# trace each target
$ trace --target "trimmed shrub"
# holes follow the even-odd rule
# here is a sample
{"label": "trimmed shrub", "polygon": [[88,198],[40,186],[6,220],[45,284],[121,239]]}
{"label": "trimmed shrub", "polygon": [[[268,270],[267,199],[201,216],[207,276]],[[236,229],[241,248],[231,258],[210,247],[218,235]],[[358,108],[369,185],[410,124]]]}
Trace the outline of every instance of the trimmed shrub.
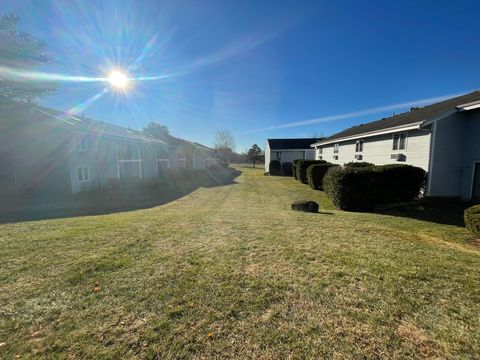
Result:
{"label": "trimmed shrub", "polygon": [[364,210],[370,210],[379,205],[410,201],[414,200],[420,193],[425,182],[426,173],[423,169],[408,165],[392,164],[394,165],[374,166],[359,168],[333,168],[328,171],[323,180],[324,190],[331,199],[335,206],[341,209],[357,211]]}
{"label": "trimmed shrub", "polygon": [[288,176],[292,176],[293,174],[293,169],[292,171],[293,164],[290,162],[286,162],[282,164],[282,169],[283,175]]}
{"label": "trimmed shrub", "polygon": [[328,163],[323,164],[316,164],[308,166],[307,171],[307,177],[308,183],[312,189],[318,189],[323,190],[323,180],[328,170],[332,167],[338,167],[339,165]]}
{"label": "trimmed shrub", "polygon": [[379,196],[379,204],[385,204],[411,201],[418,197],[424,188],[426,177],[426,173],[422,168],[401,164],[390,164],[388,165],[376,166],[372,168],[380,174],[376,185]]}
{"label": "trimmed shrub", "polygon": [[281,166],[281,164],[279,160],[271,160],[269,164],[269,171],[270,175],[282,175]]}
{"label": "trimmed shrub", "polygon": [[478,235],[479,233],[480,235],[480,205],[475,205],[465,210],[464,215],[464,221],[467,229],[473,233]]}
{"label": "trimmed shrub", "polygon": [[300,160],[301,159],[297,159],[293,161],[292,170],[293,175],[296,181],[297,179],[298,181],[296,170],[296,165]]}
{"label": "trimmed shrub", "polygon": [[345,163],[344,166],[346,168],[361,168],[366,167],[375,166],[375,164],[366,162],[348,162],[350,163]]}
{"label": "trimmed shrub", "polygon": [[316,164],[323,164],[328,163],[324,160],[300,160],[296,162],[295,170],[296,172],[296,179],[305,184],[308,184],[307,174],[306,173],[308,166]]}

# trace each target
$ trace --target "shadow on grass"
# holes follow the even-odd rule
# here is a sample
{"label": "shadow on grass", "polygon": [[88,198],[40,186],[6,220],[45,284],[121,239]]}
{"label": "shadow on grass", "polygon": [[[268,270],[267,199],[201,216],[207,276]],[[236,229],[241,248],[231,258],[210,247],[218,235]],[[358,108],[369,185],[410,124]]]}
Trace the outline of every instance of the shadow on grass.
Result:
{"label": "shadow on grass", "polygon": [[176,177],[162,180],[158,182],[140,186],[136,184],[125,185],[117,189],[102,189],[71,195],[58,196],[54,194],[42,193],[25,195],[4,199],[0,205],[0,224],[36,220],[106,214],[150,208],[176,200],[202,187],[206,188],[236,184],[235,178],[240,175],[241,171],[231,168],[224,168],[219,170],[212,171],[208,170],[202,171],[196,171],[188,176]]}
{"label": "shadow on grass", "polygon": [[473,205],[472,203],[467,202],[456,199],[426,198],[414,203],[401,205],[387,209],[374,211],[378,214],[408,218],[409,218],[436,223],[464,227],[464,222],[463,217],[465,209]]}

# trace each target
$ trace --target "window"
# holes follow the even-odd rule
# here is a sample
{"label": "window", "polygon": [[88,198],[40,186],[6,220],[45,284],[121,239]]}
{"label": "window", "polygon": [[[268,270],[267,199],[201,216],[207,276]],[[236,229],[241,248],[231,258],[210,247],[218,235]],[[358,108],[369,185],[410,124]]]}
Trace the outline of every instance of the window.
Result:
{"label": "window", "polygon": [[186,168],[186,154],[184,150],[183,149],[179,149],[178,151],[177,149],[177,167],[182,168]]}
{"label": "window", "polygon": [[281,160],[281,153],[282,152],[278,151],[276,153],[276,160]]}
{"label": "window", "polygon": [[393,137],[393,150],[404,150],[406,149],[406,145],[407,133],[401,133],[397,134],[394,134]]}
{"label": "window", "polygon": [[319,154],[323,154],[323,148],[321,147],[317,147],[318,153]]}
{"label": "window", "polygon": [[334,144],[334,153],[339,153],[339,145],[340,147],[339,143],[335,143],[337,144]]}
{"label": "window", "polygon": [[355,150],[357,152],[363,152],[363,145],[364,141],[362,140],[358,140],[356,141]]}
{"label": "window", "polygon": [[75,136],[75,149],[79,151],[83,151],[86,150],[87,146],[86,145],[86,138],[83,136]]}
{"label": "window", "polygon": [[77,178],[79,182],[84,182],[89,180],[89,174],[88,167],[81,167],[77,168]]}

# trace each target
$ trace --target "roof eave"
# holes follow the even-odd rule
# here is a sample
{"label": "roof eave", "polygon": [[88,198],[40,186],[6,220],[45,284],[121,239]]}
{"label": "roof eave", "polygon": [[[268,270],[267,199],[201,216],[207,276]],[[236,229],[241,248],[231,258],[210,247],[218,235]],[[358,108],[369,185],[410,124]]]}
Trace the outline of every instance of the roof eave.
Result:
{"label": "roof eave", "polygon": [[363,138],[375,136],[403,131],[419,129],[425,121],[421,121],[415,123],[399,126],[368,132],[360,133],[355,135],[343,137],[339,138],[329,139],[328,138],[323,141],[311,144],[310,146],[313,148],[319,146],[328,145],[334,143],[342,142],[351,140],[355,140]]}

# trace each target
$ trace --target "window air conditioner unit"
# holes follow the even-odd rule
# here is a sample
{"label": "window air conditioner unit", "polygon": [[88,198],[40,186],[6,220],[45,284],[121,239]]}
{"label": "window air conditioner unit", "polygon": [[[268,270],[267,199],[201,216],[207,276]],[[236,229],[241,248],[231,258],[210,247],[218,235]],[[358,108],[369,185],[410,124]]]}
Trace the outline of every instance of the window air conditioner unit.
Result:
{"label": "window air conditioner unit", "polygon": [[324,157],[320,155],[319,157],[318,155],[318,160],[322,160],[323,158]]}
{"label": "window air conditioner unit", "polygon": [[355,154],[355,159],[358,160],[362,160],[363,159],[363,155],[359,154],[357,154],[356,156]]}
{"label": "window air conditioner unit", "polygon": [[338,160],[339,158],[339,156],[338,155],[334,155],[333,158],[334,160]]}
{"label": "window air conditioner unit", "polygon": [[402,162],[406,160],[406,156],[402,154],[391,154],[391,159],[394,160],[398,161],[402,161]]}

